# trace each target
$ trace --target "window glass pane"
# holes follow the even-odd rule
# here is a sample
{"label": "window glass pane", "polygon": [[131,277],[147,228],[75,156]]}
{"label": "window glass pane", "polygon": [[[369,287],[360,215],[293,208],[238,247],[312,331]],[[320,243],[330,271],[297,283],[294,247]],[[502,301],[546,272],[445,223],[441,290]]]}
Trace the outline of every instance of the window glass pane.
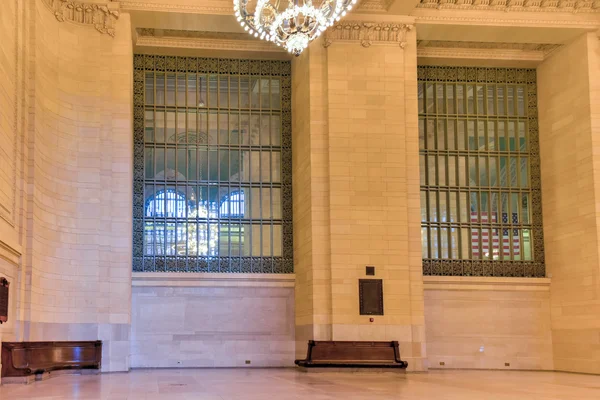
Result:
{"label": "window glass pane", "polygon": [[456,113],[455,104],[455,97],[454,92],[455,86],[453,85],[447,84],[449,85],[446,85],[447,108],[447,113],[450,114],[454,114]]}
{"label": "window glass pane", "polygon": [[439,234],[439,230],[437,227],[434,227],[430,228],[430,258],[435,259],[439,258],[439,239],[438,241]]}
{"label": "window glass pane", "polygon": [[438,157],[438,182],[439,186],[445,186],[447,185],[446,178],[446,157],[442,155],[441,155],[439,156]]}
{"label": "window glass pane", "polygon": [[166,76],[166,105],[170,106],[174,106],[176,97],[175,95],[176,79],[176,75],[173,73],[167,73]]}
{"label": "window glass pane", "polygon": [[512,86],[508,86],[507,89],[507,107],[508,115],[513,116],[511,115],[515,115],[515,88]]}
{"label": "window glass pane", "polygon": [[525,116],[525,91],[523,86],[518,86],[517,89],[517,114],[520,116]]}
{"label": "window glass pane", "polygon": [[423,259],[429,258],[428,246],[429,240],[428,232],[426,227],[422,227],[421,230],[422,253],[422,255]]}
{"label": "window glass pane", "polygon": [[530,222],[530,214],[529,195],[530,194],[524,193],[520,196],[522,196],[521,201],[521,213],[522,223],[527,224],[531,223]]}
{"label": "window glass pane", "polygon": [[430,194],[429,192],[429,220],[433,222],[438,222],[437,200],[437,197],[435,192],[431,192]]}
{"label": "window glass pane", "polygon": [[505,92],[505,87],[501,85],[497,85],[497,99],[498,115],[506,115],[506,108],[505,103],[506,99]]}
{"label": "window glass pane", "polygon": [[440,84],[436,84],[436,90],[437,106],[437,110],[436,110],[438,114],[446,114],[445,100],[444,95],[444,85]]}
{"label": "window glass pane", "polygon": [[145,84],[144,88],[145,98],[145,104],[154,104],[154,74],[152,73],[146,73],[145,76]]}
{"label": "window glass pane", "polygon": [[440,238],[441,258],[444,259],[448,259],[449,257],[449,232],[448,228],[441,228],[440,231]]}
{"label": "window glass pane", "polygon": [[154,177],[154,149],[152,148],[145,148],[145,157],[144,155],[145,163],[144,169],[145,171],[145,178],[148,179],[153,179]]}
{"label": "window glass pane", "polygon": [[448,204],[449,212],[449,217],[451,222],[459,222],[458,215],[458,193],[454,192],[449,192],[449,206]]}
{"label": "window glass pane", "polygon": [[436,157],[434,156],[429,156],[427,162],[428,160],[428,185],[433,186],[437,185],[436,174]]}
{"label": "window glass pane", "polygon": [[281,84],[279,79],[272,79],[271,82],[271,108],[277,110],[281,108],[281,101],[280,84]]}
{"label": "window glass pane", "polygon": [[428,220],[427,211],[427,192],[423,191],[420,192],[421,196],[421,219],[424,223]]}
{"label": "window glass pane", "polygon": [[424,155],[420,155],[419,160],[420,158],[420,182],[421,186],[426,185],[427,168],[426,166],[425,157]]}
{"label": "window glass pane", "polygon": [[448,150],[455,150],[456,148],[456,142],[455,125],[455,121],[453,120],[448,120],[447,123],[446,127],[447,147]]}
{"label": "window glass pane", "polygon": [[479,168],[480,186],[488,186],[489,183],[488,178],[487,158],[483,157],[479,157]]}
{"label": "window glass pane", "polygon": [[420,148],[425,148],[425,134],[426,136],[425,129],[425,121],[423,118],[419,118],[419,144]]}
{"label": "window glass pane", "polygon": [[431,83],[427,83],[426,86],[426,112],[429,113],[433,113],[435,112],[434,101],[434,85]]}
{"label": "window glass pane", "polygon": [[175,143],[176,141],[176,113],[173,111],[167,111],[166,114],[165,137],[167,143]]}
{"label": "window glass pane", "polygon": [[454,156],[450,156],[447,158],[448,162],[448,185],[452,187],[456,186],[456,157]]}
{"label": "window glass pane", "polygon": [[476,88],[477,92],[477,111],[476,109],[477,114],[481,115],[485,115],[486,113],[484,106],[485,98],[485,90],[484,86],[478,84]]}
{"label": "window glass pane", "polygon": [[418,112],[420,113],[424,113],[425,109],[425,100],[424,87],[424,83],[419,81],[418,86]]}
{"label": "window glass pane", "polygon": [[428,149],[435,149],[436,142],[435,135],[435,120],[433,119],[428,119],[426,122],[426,144]]}
{"label": "window glass pane", "polygon": [[467,109],[467,113],[470,114],[474,114],[475,112],[475,89],[474,85],[466,85],[466,93]]}
{"label": "window glass pane", "polygon": [[519,149],[519,150],[523,152],[527,151],[527,140],[526,135],[525,122],[518,122],[517,126],[518,126]]}
{"label": "window glass pane", "polygon": [[187,79],[187,103],[189,107],[195,107],[198,105],[197,96],[197,75],[195,74],[188,74]]}
{"label": "window glass pane", "polygon": [[465,102],[464,85],[460,84],[456,86],[457,107],[457,113],[460,114],[465,114]]}
{"label": "window glass pane", "polygon": [[186,105],[186,92],[187,82],[186,75],[183,73],[178,73],[177,76],[176,100],[177,106],[181,107],[185,107]]}
{"label": "window glass pane", "polygon": [[221,76],[218,81],[219,87],[219,94],[218,103],[220,108],[228,108],[229,106],[229,101],[228,97],[229,93],[229,77],[227,76]]}
{"label": "window glass pane", "polygon": [[439,192],[438,196],[439,198],[439,218],[440,222],[448,222],[448,204],[447,199],[448,193],[446,192]]}
{"label": "window glass pane", "polygon": [[487,89],[487,114],[490,115],[496,115],[494,103],[495,99],[495,93],[494,86],[488,86]]}
{"label": "window glass pane", "polygon": [[460,220],[461,222],[465,223],[472,222],[470,221],[469,212],[469,205],[468,201],[467,194],[466,192],[460,192],[459,195],[459,200]]}
{"label": "window glass pane", "polygon": [[459,229],[457,228],[451,228],[450,231],[450,258],[454,259],[458,259],[459,257]]}
{"label": "window glass pane", "polygon": [[165,77],[164,73],[157,73],[155,77],[156,85],[155,89],[156,97],[156,104],[159,105],[164,105],[165,103]]}

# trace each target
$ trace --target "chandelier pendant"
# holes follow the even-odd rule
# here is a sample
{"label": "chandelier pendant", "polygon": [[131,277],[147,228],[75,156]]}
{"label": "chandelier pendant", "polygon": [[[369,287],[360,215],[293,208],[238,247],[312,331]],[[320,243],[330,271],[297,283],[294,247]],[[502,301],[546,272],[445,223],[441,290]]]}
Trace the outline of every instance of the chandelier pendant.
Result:
{"label": "chandelier pendant", "polygon": [[261,39],[273,42],[277,45],[285,48],[291,53],[298,57],[310,42],[317,38],[329,27],[346,15],[356,4],[357,0],[321,0],[320,5],[315,6],[312,0],[288,0],[288,6],[284,9],[280,5],[280,0],[252,0],[253,9],[249,4],[251,0],[233,0],[235,16],[246,32]]}

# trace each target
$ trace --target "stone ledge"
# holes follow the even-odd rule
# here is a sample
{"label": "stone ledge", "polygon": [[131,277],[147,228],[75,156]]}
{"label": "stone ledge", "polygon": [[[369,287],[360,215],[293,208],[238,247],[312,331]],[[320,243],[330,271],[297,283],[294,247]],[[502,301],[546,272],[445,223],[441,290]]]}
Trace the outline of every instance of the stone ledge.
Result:
{"label": "stone ledge", "polygon": [[517,278],[495,277],[473,277],[451,276],[423,276],[424,290],[491,290],[514,291],[550,291],[551,278]]}
{"label": "stone ledge", "polygon": [[143,272],[134,272],[132,275],[132,287],[154,286],[205,287],[295,287],[295,274],[260,274],[238,273],[165,273]]}

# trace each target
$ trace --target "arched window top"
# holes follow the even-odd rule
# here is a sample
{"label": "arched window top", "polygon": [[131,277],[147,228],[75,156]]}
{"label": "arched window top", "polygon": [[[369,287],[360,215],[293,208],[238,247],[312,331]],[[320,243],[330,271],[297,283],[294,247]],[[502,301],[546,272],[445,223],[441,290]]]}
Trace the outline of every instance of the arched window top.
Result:
{"label": "arched window top", "polygon": [[245,206],[244,201],[244,192],[240,191],[236,191],[225,197],[221,203],[219,211],[221,217],[238,218],[243,218]]}
{"label": "arched window top", "polygon": [[146,216],[150,217],[185,218],[187,209],[186,199],[185,195],[173,189],[168,189],[159,191],[153,196],[146,200]]}

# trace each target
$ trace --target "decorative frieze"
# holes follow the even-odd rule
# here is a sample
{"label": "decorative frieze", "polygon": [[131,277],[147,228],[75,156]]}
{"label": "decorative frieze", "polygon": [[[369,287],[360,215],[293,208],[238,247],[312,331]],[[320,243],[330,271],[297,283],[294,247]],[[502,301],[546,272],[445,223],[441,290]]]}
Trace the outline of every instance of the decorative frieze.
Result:
{"label": "decorative frieze", "polygon": [[407,34],[414,26],[400,23],[376,22],[342,21],[337,23],[326,31],[325,35],[324,46],[327,47],[335,41],[359,41],[362,47],[369,47],[374,44],[398,44],[400,48],[404,48],[407,42],[406,38]]}
{"label": "decorative frieze", "polygon": [[111,36],[115,37],[115,23],[119,16],[118,3],[104,4],[92,3],[88,3],[72,0],[42,0],[51,10],[54,14],[57,20],[62,22],[67,21],[87,25],[91,25],[101,33],[105,33]]}
{"label": "decorative frieze", "polygon": [[510,11],[516,11],[521,12],[525,11],[542,12],[598,12],[600,9],[600,1],[596,0],[421,0],[417,7],[422,8],[473,10],[487,11],[491,10]]}

